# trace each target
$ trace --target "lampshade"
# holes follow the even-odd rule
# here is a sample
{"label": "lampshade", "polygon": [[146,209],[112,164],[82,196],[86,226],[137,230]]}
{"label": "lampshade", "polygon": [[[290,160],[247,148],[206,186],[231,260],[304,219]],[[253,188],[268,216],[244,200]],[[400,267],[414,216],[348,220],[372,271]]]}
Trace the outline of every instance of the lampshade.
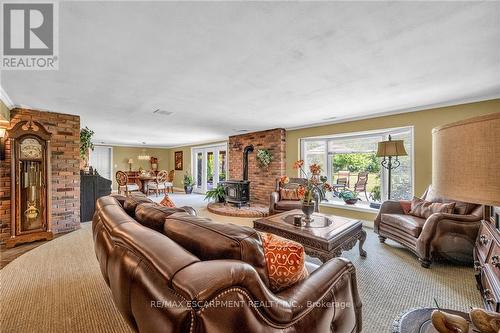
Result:
{"label": "lampshade", "polygon": [[488,115],[477,117],[446,125],[433,129],[433,171],[432,180],[433,190],[440,196],[462,201],[494,206],[500,206],[500,112]]}
{"label": "lampshade", "polygon": [[133,164],[133,159],[129,159],[128,162],[128,164]]}
{"label": "lampshade", "polygon": [[403,140],[391,140],[390,137],[388,141],[383,141],[378,143],[377,157],[402,156],[406,156],[407,154],[406,150],[405,149]]}

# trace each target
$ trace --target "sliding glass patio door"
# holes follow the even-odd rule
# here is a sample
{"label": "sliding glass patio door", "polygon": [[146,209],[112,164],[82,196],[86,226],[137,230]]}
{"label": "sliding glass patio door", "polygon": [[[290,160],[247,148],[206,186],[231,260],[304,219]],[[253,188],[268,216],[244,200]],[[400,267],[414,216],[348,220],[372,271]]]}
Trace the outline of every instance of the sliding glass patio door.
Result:
{"label": "sliding glass patio door", "polygon": [[227,144],[220,145],[194,148],[192,150],[193,174],[195,185],[193,189],[194,192],[203,194],[207,191],[216,187],[220,181],[224,181],[226,179],[227,169]]}

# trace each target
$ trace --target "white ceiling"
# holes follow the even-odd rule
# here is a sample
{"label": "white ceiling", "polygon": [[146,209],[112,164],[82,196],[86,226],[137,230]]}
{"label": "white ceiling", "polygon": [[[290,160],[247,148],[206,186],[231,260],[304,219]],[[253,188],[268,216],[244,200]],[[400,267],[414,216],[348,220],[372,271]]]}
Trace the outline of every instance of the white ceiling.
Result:
{"label": "white ceiling", "polygon": [[[15,104],[81,116],[82,124],[96,130],[95,141],[111,144],[137,145],[143,142],[150,146],[171,146],[223,139],[239,130],[258,130],[279,127],[288,128],[329,121],[380,114],[434,105],[500,97],[500,2],[180,2],[66,2],[60,4],[60,62],[58,71],[3,71],[1,85]],[[173,112],[170,116],[152,115],[157,108]]]}

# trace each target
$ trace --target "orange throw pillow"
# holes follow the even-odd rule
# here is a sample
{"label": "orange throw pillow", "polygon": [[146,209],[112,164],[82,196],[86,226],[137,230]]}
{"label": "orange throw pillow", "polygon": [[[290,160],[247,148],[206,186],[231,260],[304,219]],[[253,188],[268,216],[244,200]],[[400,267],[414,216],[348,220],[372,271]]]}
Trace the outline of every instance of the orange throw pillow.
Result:
{"label": "orange throw pillow", "polygon": [[305,266],[305,254],[303,246],[296,242],[268,233],[260,233],[262,241],[267,267],[267,272],[270,284],[270,289],[274,292],[278,292],[291,286],[298,282],[307,278],[309,274]]}
{"label": "orange throw pillow", "polygon": [[165,194],[165,196],[160,203],[160,205],[167,207],[175,208],[176,206],[175,204],[168,195],[169,194]]}
{"label": "orange throw pillow", "polygon": [[282,188],[281,190],[280,188],[280,194],[281,200],[300,200],[297,189],[286,189]]}

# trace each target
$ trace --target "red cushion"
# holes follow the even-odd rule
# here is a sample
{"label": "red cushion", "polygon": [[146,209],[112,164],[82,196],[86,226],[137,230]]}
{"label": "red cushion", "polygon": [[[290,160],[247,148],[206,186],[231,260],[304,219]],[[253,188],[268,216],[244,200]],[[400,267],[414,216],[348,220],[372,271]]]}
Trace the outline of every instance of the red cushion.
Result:
{"label": "red cushion", "polygon": [[268,233],[260,233],[266,261],[270,288],[274,292],[278,292],[289,287],[298,282],[306,278],[309,274],[305,266],[305,254],[303,246],[296,242]]}
{"label": "red cushion", "polygon": [[409,214],[411,210],[411,201],[404,200],[401,200],[400,202],[399,200],[402,210],[403,208],[404,214]]}

